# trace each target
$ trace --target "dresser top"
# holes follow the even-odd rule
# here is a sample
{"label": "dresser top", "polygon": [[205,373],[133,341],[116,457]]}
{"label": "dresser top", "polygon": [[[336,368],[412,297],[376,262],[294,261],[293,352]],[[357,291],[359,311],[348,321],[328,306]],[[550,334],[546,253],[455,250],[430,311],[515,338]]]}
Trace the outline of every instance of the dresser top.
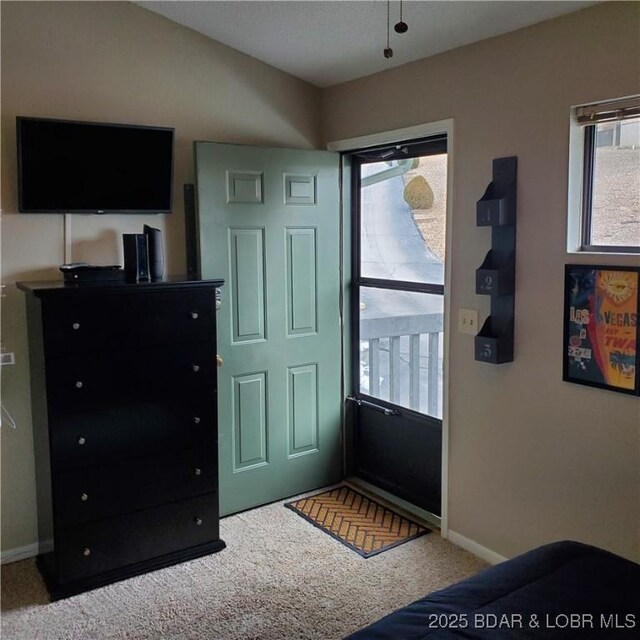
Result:
{"label": "dresser top", "polygon": [[89,294],[96,295],[150,291],[170,290],[199,287],[220,287],[224,285],[224,279],[212,279],[204,280],[186,276],[167,276],[161,280],[140,282],[114,281],[103,281],[76,283],[66,283],[62,280],[33,282],[26,281],[16,282],[17,287],[23,291],[33,294],[38,297],[66,295],[78,295]]}

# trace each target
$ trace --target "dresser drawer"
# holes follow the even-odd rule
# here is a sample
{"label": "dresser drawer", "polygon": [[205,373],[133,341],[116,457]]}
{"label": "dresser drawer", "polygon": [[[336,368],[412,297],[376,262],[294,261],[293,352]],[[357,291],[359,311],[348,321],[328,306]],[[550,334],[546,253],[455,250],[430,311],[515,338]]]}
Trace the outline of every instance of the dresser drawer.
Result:
{"label": "dresser drawer", "polygon": [[159,402],[132,401],[122,405],[112,405],[104,401],[88,406],[51,411],[49,419],[50,429],[51,466],[54,472],[90,466],[102,465],[142,457],[195,448],[211,449],[217,442],[217,426],[215,393],[210,393],[208,397],[195,397],[188,402],[169,399]]}
{"label": "dresser drawer", "polygon": [[215,289],[208,288],[184,291],[140,292],[135,294],[105,295],[89,295],[76,299],[70,297],[45,301],[43,306],[45,355],[51,357],[148,346],[158,346],[181,342],[213,340],[215,335]]}
{"label": "dresser drawer", "polygon": [[62,583],[90,576],[198,545],[217,540],[219,535],[217,494],[214,493],[122,516],[67,529],[57,535],[55,541],[55,551],[58,562],[58,580]]}
{"label": "dresser drawer", "polygon": [[112,407],[132,402],[161,400],[168,397],[181,398],[198,397],[201,393],[214,393],[216,382],[216,359],[215,344],[211,342],[168,346],[161,350],[114,351],[108,354],[96,354],[49,359],[46,364],[47,392],[50,407],[54,409],[69,410],[107,400]]}
{"label": "dresser drawer", "polygon": [[207,449],[189,450],[167,455],[136,459],[107,466],[92,467],[75,471],[53,474],[53,501],[55,516],[55,526],[59,528],[85,523],[188,498],[217,491],[217,448],[213,446]]}

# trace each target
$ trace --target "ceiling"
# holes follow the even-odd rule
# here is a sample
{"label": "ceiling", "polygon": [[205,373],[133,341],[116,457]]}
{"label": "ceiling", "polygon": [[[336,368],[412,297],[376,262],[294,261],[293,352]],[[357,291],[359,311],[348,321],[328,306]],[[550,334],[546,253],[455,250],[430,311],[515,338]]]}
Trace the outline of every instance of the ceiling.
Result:
{"label": "ceiling", "polygon": [[391,0],[391,46],[394,52],[393,58],[387,60],[382,53],[386,45],[387,4],[386,0],[266,0],[198,1],[183,0],[141,2],[137,4],[319,87],[325,87],[368,75],[409,62],[579,10],[598,2],[580,1],[446,1],[404,0],[403,17],[409,28],[407,33],[401,35],[394,33],[393,26],[399,20],[400,0]]}

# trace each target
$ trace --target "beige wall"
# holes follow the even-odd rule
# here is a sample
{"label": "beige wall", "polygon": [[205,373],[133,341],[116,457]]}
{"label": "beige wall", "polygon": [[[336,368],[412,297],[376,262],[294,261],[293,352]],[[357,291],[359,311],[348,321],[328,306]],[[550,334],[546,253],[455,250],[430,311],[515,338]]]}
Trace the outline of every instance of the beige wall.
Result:
{"label": "beige wall", "polygon": [[[640,400],[629,396],[562,382],[562,331],[563,267],[564,263],[639,264],[637,257],[579,256],[566,254],[568,123],[570,105],[640,93],[640,3],[609,3],[326,90],[323,95],[326,141],[334,141],[452,117],[454,121],[453,218],[451,300],[454,330],[451,334],[450,383],[450,469],[449,526],[456,532],[506,557],[547,541],[570,538],[592,543],[640,560]],[[491,178],[491,159],[508,155],[519,156],[515,362],[498,366],[474,362],[472,337],[454,331],[458,308],[480,308],[482,319],[489,312],[488,300],[474,293],[474,274],[490,245],[490,230],[475,228],[475,203]]]}
{"label": "beige wall", "polygon": [[[463,306],[488,311],[488,301],[474,294],[473,275],[490,244],[489,231],[474,227],[475,204],[490,179],[491,158],[513,154],[519,157],[519,201],[515,363],[495,367],[474,362],[472,337],[451,333],[451,394],[450,528],[500,554],[509,555],[548,540],[568,537],[595,543],[630,557],[640,558],[640,402],[634,398],[561,382],[562,270],[567,261],[632,264],[633,259],[570,257],[565,251],[568,114],[572,104],[639,92],[639,3],[608,4],[324,91],[325,140],[335,140],[454,117],[455,129],[452,312]],[[157,217],[73,216],[73,259],[107,263],[121,261],[119,235],[149,222],[164,229],[170,273],[184,272],[182,183],[192,181],[191,140],[204,139],[278,146],[313,147],[320,144],[319,90],[132,5],[121,3],[2,3],[2,282],[10,285],[17,279],[55,278],[63,256],[62,216],[16,216],[15,114],[176,126],[175,213]],[[2,548],[6,550],[34,543],[36,534],[26,332],[22,296],[10,286],[2,308],[2,344],[17,354],[17,365],[2,370],[2,400],[19,423],[16,431],[2,427]]]}
{"label": "beige wall", "polygon": [[173,214],[164,216],[72,216],[73,261],[83,260],[100,264],[122,263],[120,233],[140,231],[144,222],[163,229],[169,273],[185,273],[184,230],[182,184],[193,181],[192,140],[203,140],[310,148],[320,144],[320,90],[132,4],[105,2],[2,2],[2,114],[2,282],[7,284],[7,297],[2,300],[2,345],[16,353],[17,365],[2,369],[2,401],[18,423],[16,431],[2,426],[2,550],[29,545],[36,540],[34,474],[29,401],[28,357],[23,295],[11,285],[17,280],[58,279],[57,266],[64,262],[63,215],[17,215],[15,129],[15,115],[23,115],[169,126],[176,128],[176,155]]}

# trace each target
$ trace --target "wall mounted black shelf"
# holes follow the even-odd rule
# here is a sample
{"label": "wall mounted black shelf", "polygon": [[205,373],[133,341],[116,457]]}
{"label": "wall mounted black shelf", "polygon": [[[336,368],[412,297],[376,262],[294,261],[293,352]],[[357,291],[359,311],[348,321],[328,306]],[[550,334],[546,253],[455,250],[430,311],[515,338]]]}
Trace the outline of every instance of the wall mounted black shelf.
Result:
{"label": "wall mounted black shelf", "polygon": [[496,197],[495,193],[496,189],[493,181],[487,188],[484,195],[477,203],[476,218],[477,226],[502,226],[513,225],[515,222],[515,201],[507,197]]}
{"label": "wall mounted black shelf", "polygon": [[514,293],[515,283],[515,253],[511,252],[506,258],[506,262],[499,263],[498,257],[493,250],[489,250],[482,264],[476,271],[476,294],[491,295],[509,295]]}
{"label": "wall mounted black shelf", "polygon": [[495,364],[500,364],[514,361],[514,323],[512,318],[506,326],[496,320],[492,314],[485,321],[480,331],[475,338],[475,360]]}
{"label": "wall mounted black shelf", "polygon": [[514,300],[515,292],[517,157],[510,157],[493,159],[493,179],[478,202],[476,210],[476,226],[490,226],[492,230],[492,246],[481,265],[476,271],[476,294],[491,296],[491,312],[475,339],[475,360],[497,364],[514,361]]}

